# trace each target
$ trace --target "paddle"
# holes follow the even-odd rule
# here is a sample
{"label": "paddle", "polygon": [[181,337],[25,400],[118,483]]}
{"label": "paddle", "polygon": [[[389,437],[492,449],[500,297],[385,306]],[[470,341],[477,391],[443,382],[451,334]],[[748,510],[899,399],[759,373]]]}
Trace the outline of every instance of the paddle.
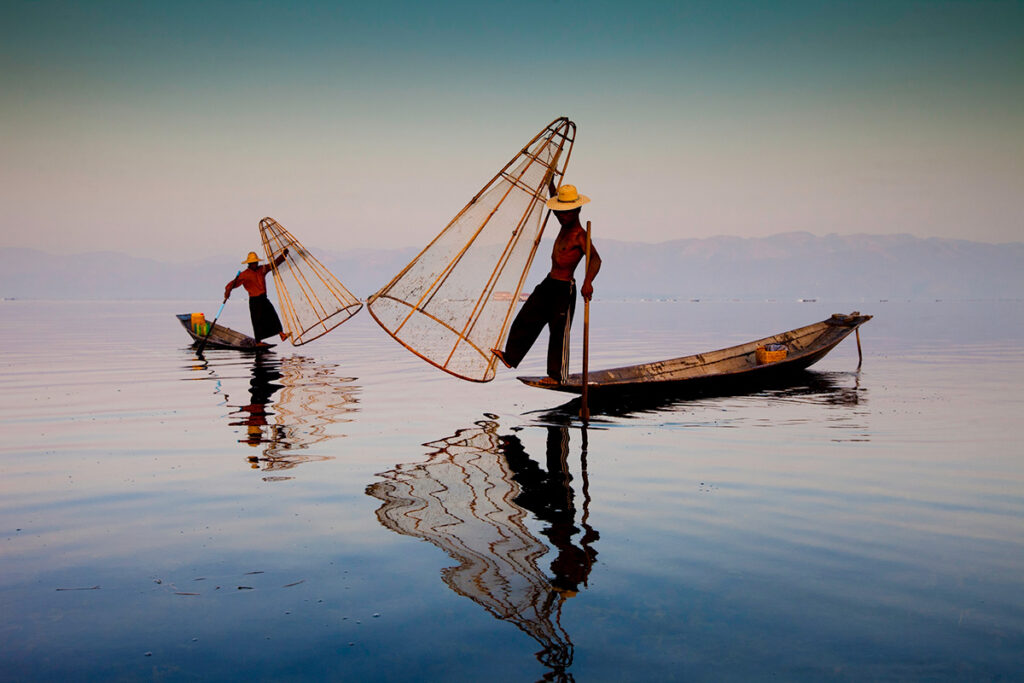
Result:
{"label": "paddle", "polygon": [[[197,349],[197,354],[202,352],[209,337],[222,311],[227,301],[227,297],[225,297],[213,321],[210,325],[205,336],[201,340]],[[240,269],[236,275],[236,280],[242,271]]]}
{"label": "paddle", "polygon": [[[588,372],[589,350],[589,319],[590,303],[589,298],[584,298],[584,318],[583,341],[582,390],[581,399],[580,418],[586,422],[590,416],[588,401]],[[585,267],[585,274],[589,272],[591,253],[591,221],[588,220],[586,234]]]}

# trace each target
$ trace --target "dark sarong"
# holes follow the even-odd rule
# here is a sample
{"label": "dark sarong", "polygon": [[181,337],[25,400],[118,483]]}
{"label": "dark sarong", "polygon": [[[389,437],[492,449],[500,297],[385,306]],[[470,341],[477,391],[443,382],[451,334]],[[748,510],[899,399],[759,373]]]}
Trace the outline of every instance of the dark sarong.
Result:
{"label": "dark sarong", "polygon": [[534,289],[512,323],[504,351],[505,360],[513,367],[517,367],[536,340],[545,324],[549,329],[549,340],[547,358],[547,375],[561,382],[566,381],[568,370],[569,333],[574,312],[576,296],[575,282],[557,280],[548,276]]}
{"label": "dark sarong", "polygon": [[249,307],[255,340],[261,340],[283,331],[282,325],[274,308],[265,294],[249,297]]}

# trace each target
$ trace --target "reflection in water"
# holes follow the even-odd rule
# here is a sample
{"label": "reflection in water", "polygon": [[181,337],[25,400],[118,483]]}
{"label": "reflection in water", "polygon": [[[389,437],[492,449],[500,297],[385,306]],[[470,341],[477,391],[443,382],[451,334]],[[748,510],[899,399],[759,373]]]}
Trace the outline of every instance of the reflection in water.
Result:
{"label": "reflection in water", "polygon": [[[576,502],[568,467],[569,433],[567,426],[548,427],[546,469],[530,458],[517,435],[498,435],[498,422],[484,420],[443,440],[424,444],[433,450],[422,463],[400,465],[379,475],[386,480],[369,485],[367,493],[383,501],[376,514],[381,524],[395,532],[427,540],[449,554],[459,564],[442,570],[442,579],[454,591],[477,602],[497,618],[511,622],[542,645],[537,659],[549,669],[545,680],[573,680],[568,670],[573,658],[573,644],[561,624],[561,606],[585,584],[598,552],[590,546],[599,536],[586,522],[588,505],[585,459],[581,459],[583,479],[583,513],[578,527],[576,523]],[[533,534],[526,525],[528,511],[547,526],[541,531],[553,548]],[[541,567],[544,556],[555,553],[545,572]]]}
{"label": "reflection in water", "polygon": [[265,353],[254,356],[250,384],[250,398],[249,403],[232,412],[232,416],[245,418],[228,422],[233,426],[246,426],[246,438],[239,441],[255,447],[263,443],[273,444],[279,441],[281,437],[279,430],[274,430],[267,420],[268,412],[267,406],[276,392],[283,387],[275,381],[281,379],[280,362],[276,359],[269,359]]}
{"label": "reflection in water", "polygon": [[[741,384],[719,387],[715,391],[684,389],[679,390],[642,388],[626,391],[592,392],[588,400],[591,416],[624,417],[675,411],[682,407],[717,398],[749,396],[774,400],[836,406],[857,406],[866,402],[866,389],[860,387],[859,373],[823,372],[805,370],[767,385],[748,386]],[[554,408],[540,412],[541,421],[563,422],[580,414],[580,399],[576,398]]]}
{"label": "reflection in water", "polygon": [[[287,470],[305,462],[327,460],[331,457],[298,452],[336,436],[328,432],[328,425],[352,420],[349,414],[358,411],[358,386],[351,384],[355,378],[334,377],[335,366],[301,356],[292,356],[282,359],[271,353],[252,355],[247,404],[234,406],[229,416],[229,425],[244,428],[244,437],[238,441],[254,448],[262,448],[262,453],[247,456],[252,468],[268,472]],[[202,359],[203,363],[192,367],[216,375],[208,361]],[[217,379],[215,393],[222,393],[221,379]],[[268,481],[281,480],[289,477],[267,476]],[[225,401],[231,406],[230,398],[224,393]]]}

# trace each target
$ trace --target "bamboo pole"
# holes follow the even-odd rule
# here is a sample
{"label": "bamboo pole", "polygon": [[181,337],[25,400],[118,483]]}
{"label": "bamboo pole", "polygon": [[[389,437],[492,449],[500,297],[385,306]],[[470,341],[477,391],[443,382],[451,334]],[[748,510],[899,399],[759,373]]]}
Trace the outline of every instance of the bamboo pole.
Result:
{"label": "bamboo pole", "polygon": [[[584,422],[589,421],[590,415],[588,401],[588,390],[589,342],[589,326],[590,300],[584,296],[584,320],[583,337],[582,386],[580,417]],[[585,261],[584,284],[589,271],[591,256],[591,221],[587,220],[586,237]]]}
{"label": "bamboo pole", "polygon": [[[219,309],[213,321],[210,325],[205,335],[200,342],[197,348],[197,354],[201,355],[205,347],[207,341],[215,326],[229,297],[225,296]],[[234,282],[240,275],[243,270],[239,270],[236,274],[235,278],[231,281]]]}
{"label": "bamboo pole", "polygon": [[[588,452],[588,428],[585,424],[581,426],[582,438],[580,457],[582,484],[582,514],[580,524],[583,529],[583,534],[579,542],[585,552],[587,571],[586,576],[589,576],[589,571],[592,566],[594,557],[590,551],[590,543],[599,538],[589,524],[589,509],[591,501],[589,490],[589,481],[587,460]],[[587,577],[583,581],[584,586],[588,586]]]}

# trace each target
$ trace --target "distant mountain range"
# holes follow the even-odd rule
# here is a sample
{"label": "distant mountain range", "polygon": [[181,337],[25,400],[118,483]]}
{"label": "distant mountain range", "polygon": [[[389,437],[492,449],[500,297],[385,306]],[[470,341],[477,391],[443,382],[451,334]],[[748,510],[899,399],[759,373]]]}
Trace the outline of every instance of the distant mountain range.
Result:
{"label": "distant mountain range", "polygon": [[[1024,242],[999,244],[899,235],[813,235],[809,233],[785,233],[766,238],[721,237],[677,240],[655,244],[606,240],[597,240],[604,263],[595,288],[598,298],[740,299],[747,300],[816,298],[847,301],[907,298],[991,299],[1024,297]],[[237,268],[237,254],[205,258],[200,262],[182,265],[109,252],[58,255],[30,249],[0,247],[0,297],[46,299],[216,299]],[[357,296],[364,297],[378,290],[418,253],[418,249],[359,249],[342,252],[323,250],[310,249]],[[549,244],[542,247],[526,287],[540,280],[548,266]]]}

